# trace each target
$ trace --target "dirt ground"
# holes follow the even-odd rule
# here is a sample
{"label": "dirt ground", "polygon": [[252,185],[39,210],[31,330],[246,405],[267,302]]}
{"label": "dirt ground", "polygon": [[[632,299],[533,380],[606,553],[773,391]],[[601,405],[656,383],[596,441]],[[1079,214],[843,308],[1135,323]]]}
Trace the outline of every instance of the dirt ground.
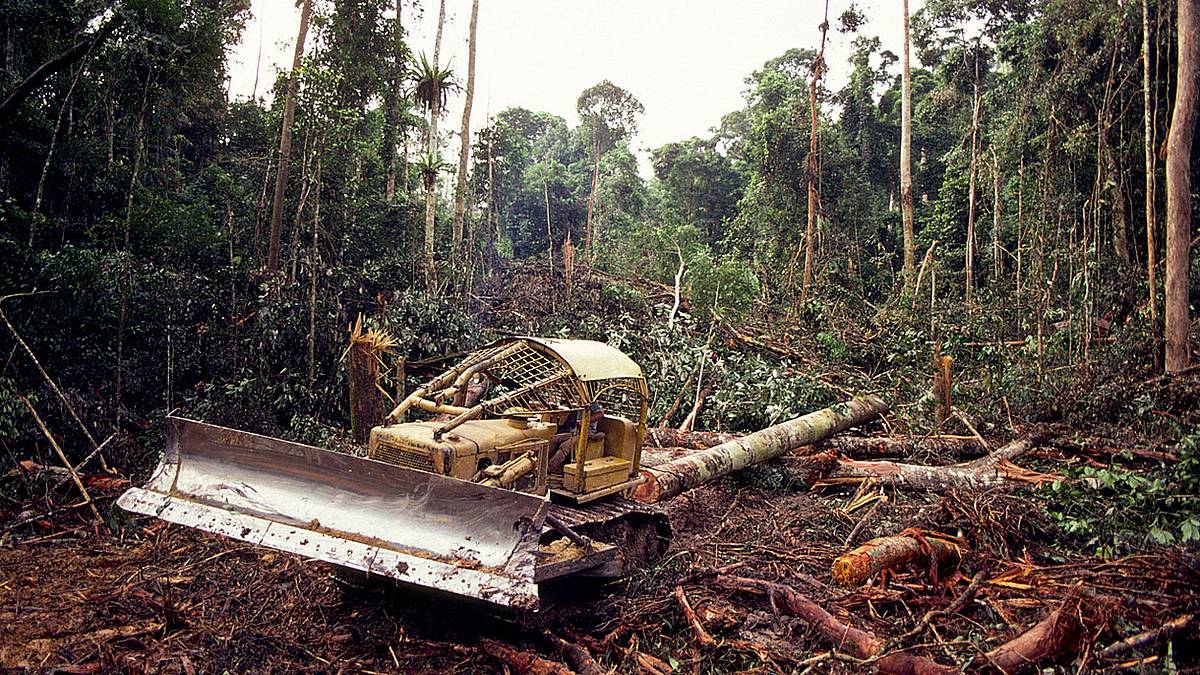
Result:
{"label": "dirt ground", "polygon": [[[1070,671],[1088,672],[1123,664],[1135,672],[1200,671],[1195,624],[1170,640],[1125,653],[1120,660],[1101,661],[1094,651],[1123,637],[1200,609],[1200,561],[1187,550],[1164,548],[1114,562],[1064,554],[1055,543],[1058,534],[1029,494],[1000,492],[964,497],[911,496],[891,492],[848,513],[847,506],[864,495],[847,489],[810,491],[773,465],[766,465],[685,494],[668,505],[676,535],[667,556],[654,568],[608,586],[557,588],[544,593],[546,610],[537,617],[499,617],[480,607],[337,572],[330,566],[147,519],[109,521],[117,528],[90,526],[80,512],[39,519],[6,534],[0,557],[0,666],[67,672],[505,672],[507,667],[477,647],[485,637],[559,661],[539,636],[543,628],[586,649],[605,667],[617,672],[870,672],[872,665],[827,655],[831,646],[800,620],[778,614],[765,597],[721,590],[695,570],[709,568],[784,583],[826,608],[841,620],[886,640],[910,631],[927,612],[948,606],[981,570],[989,579],[967,605],[904,643],[910,653],[959,666],[1030,628],[1071,593],[1084,593],[1082,657]],[[844,590],[831,583],[830,562],[855,544],[912,526],[960,537],[963,551],[961,570],[932,588],[921,570],[893,574],[889,583]],[[674,594],[679,581],[715,646],[699,645]],[[106,507],[121,489],[102,491]]]}

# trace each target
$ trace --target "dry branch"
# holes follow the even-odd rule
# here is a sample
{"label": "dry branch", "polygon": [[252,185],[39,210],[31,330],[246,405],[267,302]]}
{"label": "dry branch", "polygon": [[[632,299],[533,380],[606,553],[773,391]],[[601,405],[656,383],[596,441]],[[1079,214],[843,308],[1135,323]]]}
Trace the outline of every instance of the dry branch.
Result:
{"label": "dry branch", "polygon": [[28,410],[39,428],[42,432],[65,467],[97,521],[103,520],[93,502],[92,498],[80,477],[67,458],[65,454],[28,399],[24,396],[18,397]]}
{"label": "dry branch", "polygon": [[1145,647],[1154,644],[1163,639],[1168,639],[1188,626],[1196,618],[1196,614],[1185,614],[1155,628],[1141,632],[1113,643],[1099,652],[1099,657],[1107,659],[1116,658],[1132,650],[1140,650]]}
{"label": "dry branch", "polygon": [[548,630],[543,630],[541,634],[543,641],[549,646],[579,675],[605,675],[609,672],[597,663],[590,654],[583,646],[564,640]]}
{"label": "dry branch", "polygon": [[879,673],[891,674],[930,675],[945,675],[958,672],[956,668],[944,666],[928,658],[901,653],[890,653],[879,656],[885,644],[878,638],[871,634],[843,623],[821,607],[793,589],[781,584],[751,578],[723,575],[719,575],[714,578],[716,585],[733,590],[767,595],[773,605],[785,614],[799,618],[808,624],[836,649],[842,650],[858,659],[871,659]]}
{"label": "dry branch", "polygon": [[682,586],[676,586],[674,596],[682,611],[690,627],[691,631],[697,642],[704,646],[713,646],[715,641],[705,628],[689,602],[685,592]]}
{"label": "dry branch", "polygon": [[849,588],[859,586],[882,571],[916,563],[923,564],[929,571],[930,582],[935,585],[949,573],[953,572],[962,560],[958,541],[940,534],[915,530],[907,530],[897,535],[873,539],[836,559],[832,566],[833,581]]}
{"label": "dry branch", "polygon": [[563,664],[547,660],[531,652],[520,650],[503,643],[486,638],[481,638],[479,644],[480,650],[518,672],[527,675],[573,675],[572,670]]}

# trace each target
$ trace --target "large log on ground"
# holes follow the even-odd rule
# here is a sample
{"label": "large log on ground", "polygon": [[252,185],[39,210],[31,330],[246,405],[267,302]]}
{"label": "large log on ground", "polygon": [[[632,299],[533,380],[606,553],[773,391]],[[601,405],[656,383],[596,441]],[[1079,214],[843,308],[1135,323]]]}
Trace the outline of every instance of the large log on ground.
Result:
{"label": "large log on ground", "polygon": [[[713,581],[718,585],[732,590],[765,594],[771,599],[773,605],[785,614],[799,618],[807,623],[820,635],[837,649],[860,659],[871,659],[879,655],[885,645],[878,637],[843,623],[823,608],[791,588],[780,584],[757,579],[726,575],[717,575]],[[928,658],[900,652],[894,652],[883,655],[874,662],[878,672],[893,675],[946,675],[959,672],[956,668],[944,666]]]}
{"label": "large log on ground", "polygon": [[[799,453],[809,451],[832,450],[842,455],[856,459],[869,459],[891,457],[906,457],[917,453],[961,457],[980,457],[988,452],[976,438],[963,436],[936,436],[916,438],[881,436],[862,436],[838,435],[827,439],[816,445],[793,449]],[[674,428],[648,428],[644,444],[645,448],[674,448],[705,449],[740,438],[741,434],[707,431],[694,431],[684,432]]]}
{"label": "large log on ground", "polygon": [[479,645],[480,650],[520,673],[528,675],[574,675],[573,671],[564,664],[547,660],[533,653],[517,649],[504,643],[486,638],[481,638]]}
{"label": "large log on ground", "polygon": [[922,564],[929,569],[932,583],[936,583],[957,568],[962,556],[956,542],[933,533],[906,531],[896,535],[873,539],[836,559],[832,566],[832,576],[835,582],[846,587],[858,586],[882,571],[911,563]]}
{"label": "large log on ground", "polygon": [[645,503],[652,503],[676,496],[684,491],[752,465],[774,458],[795,448],[816,443],[832,435],[874,419],[888,411],[888,405],[876,396],[864,396],[788,421],[654,467],[643,468],[641,474],[646,480],[635,489],[634,498]]}
{"label": "large log on ground", "polygon": [[875,478],[894,486],[921,489],[937,493],[944,493],[958,490],[981,491],[991,488],[1043,482],[1055,480],[1057,476],[1026,471],[1012,464],[1013,460],[1046,441],[1050,436],[1049,432],[1038,430],[1014,441],[990,454],[970,462],[944,466],[929,466],[883,461],[865,461],[842,459],[828,477],[832,479],[856,479]]}
{"label": "large log on ground", "polygon": [[1087,634],[1086,621],[1090,612],[1077,589],[1073,589],[1063,600],[1060,605],[1035,626],[1002,645],[978,657],[974,663],[986,672],[997,672],[1009,675],[1032,669],[1042,662],[1063,660],[1078,655],[1081,644]]}

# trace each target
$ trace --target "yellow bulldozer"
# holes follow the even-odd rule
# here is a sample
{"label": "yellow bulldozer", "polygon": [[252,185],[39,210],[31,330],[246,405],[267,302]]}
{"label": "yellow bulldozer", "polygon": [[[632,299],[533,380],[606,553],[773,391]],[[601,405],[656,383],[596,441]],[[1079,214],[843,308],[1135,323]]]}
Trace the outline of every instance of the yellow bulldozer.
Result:
{"label": "yellow bulldozer", "polygon": [[[665,553],[671,534],[667,517],[656,508],[626,499],[640,480],[640,453],[646,426],[648,388],[639,366],[616,348],[594,341],[515,337],[498,340],[470,354],[408,395],[370,435],[366,458],[179,418],[168,418],[165,454],[145,486],[128,490],[117,503],[126,510],[412,584],[515,608],[537,609],[540,585],[569,577],[616,578],[653,561]],[[402,421],[418,413],[430,419]]]}

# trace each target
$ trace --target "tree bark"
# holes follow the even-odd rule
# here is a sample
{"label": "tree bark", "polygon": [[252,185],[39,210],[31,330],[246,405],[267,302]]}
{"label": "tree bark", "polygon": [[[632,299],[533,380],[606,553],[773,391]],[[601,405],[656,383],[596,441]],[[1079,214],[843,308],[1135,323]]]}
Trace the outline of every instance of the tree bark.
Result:
{"label": "tree bark", "polygon": [[387,169],[385,184],[385,199],[388,204],[394,203],[398,160],[397,141],[400,124],[400,113],[404,67],[404,49],[402,19],[402,8],[403,0],[395,0],[395,17],[393,27],[392,83],[388,93],[387,114],[384,137],[384,153]]}
{"label": "tree bark", "polygon": [[[785,614],[799,618],[811,626],[819,635],[836,648],[860,659],[869,659],[878,655],[885,645],[883,641],[871,634],[843,623],[821,607],[793,589],[781,584],[755,579],[718,574],[713,580],[718,586],[737,591],[764,594],[769,597],[774,607]],[[880,673],[898,675],[946,675],[959,672],[958,669],[942,665],[925,657],[911,655],[901,652],[894,652],[883,656],[873,663]]]}
{"label": "tree bark", "polygon": [[903,224],[904,268],[905,288],[911,291],[916,273],[911,161],[912,129],[911,73],[910,68],[910,38],[909,34],[910,22],[908,6],[908,0],[902,0],[903,12],[903,30],[904,40],[902,62],[901,138],[900,157],[900,193]]}
{"label": "tree bark", "polygon": [[479,649],[484,653],[507,665],[515,672],[525,675],[574,675],[573,671],[564,664],[547,660],[531,652],[523,651],[497,641],[486,638],[482,638],[479,643]]}
{"label": "tree bark", "polygon": [[588,197],[585,230],[585,243],[584,258],[590,262],[592,234],[592,226],[595,200],[598,182],[599,160],[599,142],[596,136],[595,128],[598,123],[598,119],[594,115],[592,127],[592,140],[593,170]]}
{"label": "tree bark", "polygon": [[643,468],[640,473],[646,480],[635,489],[634,498],[647,504],[671,498],[687,490],[752,465],[774,458],[794,448],[814,443],[846,429],[866,423],[886,413],[890,407],[876,396],[863,396],[759,431],[655,467]]}
{"label": "tree bark", "polygon": [[302,63],[303,53],[311,16],[312,0],[304,0],[293,58],[292,70],[289,75],[285,96],[283,117],[280,136],[279,157],[274,190],[266,270],[272,276],[277,272],[278,264],[284,202],[289,167],[296,94],[298,87],[298,72]]}
{"label": "tree bark", "polygon": [[818,114],[817,93],[818,83],[824,71],[824,53],[827,33],[829,25],[828,18],[829,1],[825,1],[824,20],[820,26],[821,38],[819,51],[813,63],[809,86],[810,120],[810,144],[806,162],[807,194],[807,215],[805,239],[805,253],[800,302],[802,306],[807,303],[811,287],[814,250],[815,220],[818,197],[817,182],[819,170],[818,157]]}
{"label": "tree bark", "polygon": [[1062,657],[1077,655],[1087,631],[1083,618],[1086,612],[1077,589],[1073,589],[1056,609],[1040,622],[1015,638],[977,658],[975,664],[986,672],[997,672],[1009,675],[1031,669],[1041,662],[1056,660]]}
{"label": "tree bark", "polygon": [[1156,135],[1152,115],[1153,98],[1150,65],[1150,32],[1148,14],[1148,0],[1142,0],[1142,19],[1143,39],[1142,43],[1144,147],[1146,182],[1145,209],[1147,252],[1147,271],[1149,312],[1153,332],[1157,331],[1157,289],[1156,192]]}
{"label": "tree bark", "polygon": [[453,251],[457,254],[463,238],[467,191],[468,167],[470,144],[470,117],[473,103],[476,54],[476,43],[478,8],[479,4],[478,0],[472,0],[472,9],[469,30],[467,79],[460,137],[461,145],[457,178],[456,201],[452,233],[452,241]]}
{"label": "tree bark", "polygon": [[1003,262],[1002,255],[1001,232],[1000,176],[998,159],[994,147],[990,147],[992,158],[993,198],[993,221],[992,244],[993,274],[991,284],[996,285],[1001,277]]}
{"label": "tree bark", "polygon": [[1177,25],[1178,41],[1178,56],[1175,101],[1167,145],[1167,248],[1165,313],[1165,369],[1168,374],[1187,369],[1190,361],[1189,336],[1190,323],[1189,302],[1189,267],[1192,224],[1190,167],[1192,145],[1197,115],[1197,81],[1200,77],[1200,0],[1179,0]]}
{"label": "tree bark", "polygon": [[945,575],[954,572],[961,560],[961,554],[956,543],[933,533],[903,532],[898,535],[876,538],[837,558],[832,565],[832,577],[835,582],[846,587],[857,587],[884,570],[915,563],[923,564],[931,573],[930,581],[935,584]]}
{"label": "tree bark", "polygon": [[[978,457],[986,454],[987,450],[974,437],[950,436],[915,438],[876,436],[854,436],[841,434],[826,439],[816,444],[791,450],[804,455],[831,449],[841,455],[858,459],[867,459],[889,457],[903,457],[918,453],[960,457]],[[680,431],[672,428],[657,427],[647,429],[644,451],[660,448],[667,450],[702,450],[740,438],[743,435],[710,431]]]}

